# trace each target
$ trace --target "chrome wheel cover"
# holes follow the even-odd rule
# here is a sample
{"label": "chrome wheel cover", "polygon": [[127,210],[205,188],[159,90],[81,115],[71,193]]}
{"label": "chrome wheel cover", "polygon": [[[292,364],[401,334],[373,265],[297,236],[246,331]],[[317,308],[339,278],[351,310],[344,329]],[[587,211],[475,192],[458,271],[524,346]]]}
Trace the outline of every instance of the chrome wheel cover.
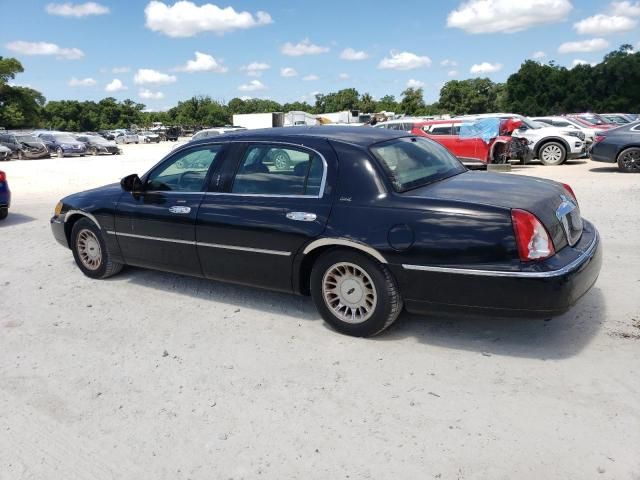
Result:
{"label": "chrome wheel cover", "polygon": [[542,150],[542,159],[551,163],[555,163],[560,161],[563,153],[561,148],[557,145],[547,145]]}
{"label": "chrome wheel cover", "polygon": [[102,254],[99,240],[95,234],[90,229],[82,229],[78,234],[76,244],[77,253],[83,266],[90,270],[96,270],[102,265]]}
{"label": "chrome wheel cover", "polygon": [[377,293],[372,280],[367,272],[357,265],[347,262],[333,264],[325,273],[322,280],[322,294],[326,305],[335,317],[344,322],[352,324],[359,324],[369,319],[375,311],[377,304]]}
{"label": "chrome wheel cover", "polygon": [[621,158],[621,162],[626,169],[631,170],[640,170],[640,149],[634,149],[625,153]]}
{"label": "chrome wheel cover", "polygon": [[288,156],[284,153],[277,153],[274,157],[274,161],[275,167],[279,170],[284,170],[288,168],[289,162]]}

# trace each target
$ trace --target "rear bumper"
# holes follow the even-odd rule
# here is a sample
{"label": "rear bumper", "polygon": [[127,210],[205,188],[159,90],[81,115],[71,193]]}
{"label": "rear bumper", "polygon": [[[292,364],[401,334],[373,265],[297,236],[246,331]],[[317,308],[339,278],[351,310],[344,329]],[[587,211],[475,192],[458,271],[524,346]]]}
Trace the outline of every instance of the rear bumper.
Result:
{"label": "rear bumper", "polygon": [[11,193],[7,186],[6,190],[5,191],[1,185],[0,187],[0,208],[9,208],[11,204]]}
{"label": "rear bumper", "polygon": [[513,271],[487,270],[407,265],[391,266],[399,282],[407,310],[416,313],[432,313],[436,311],[462,311],[485,315],[489,314],[507,316],[534,317],[560,315],[572,307],[594,284],[600,271],[602,259],[602,249],[598,233],[594,226],[585,221],[585,228],[581,239],[575,247],[566,247],[548,261],[538,265],[534,269]]}

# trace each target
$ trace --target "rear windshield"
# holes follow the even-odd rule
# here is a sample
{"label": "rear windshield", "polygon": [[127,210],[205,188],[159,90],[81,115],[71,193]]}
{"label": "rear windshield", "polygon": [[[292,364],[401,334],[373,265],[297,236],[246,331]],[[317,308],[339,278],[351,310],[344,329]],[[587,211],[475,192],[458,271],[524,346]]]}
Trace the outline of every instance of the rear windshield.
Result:
{"label": "rear windshield", "polygon": [[416,137],[404,137],[371,146],[371,151],[380,161],[395,190],[401,192],[422,186],[466,171],[465,167],[443,147],[437,143],[424,138]]}

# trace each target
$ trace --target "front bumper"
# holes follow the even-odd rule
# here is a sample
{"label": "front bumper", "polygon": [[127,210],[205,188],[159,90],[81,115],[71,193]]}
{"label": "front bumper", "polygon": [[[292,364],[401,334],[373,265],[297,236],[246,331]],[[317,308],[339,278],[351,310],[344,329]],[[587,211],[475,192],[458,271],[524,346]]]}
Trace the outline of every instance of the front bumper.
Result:
{"label": "front bumper", "polygon": [[559,315],[571,308],[594,284],[600,271],[602,259],[602,249],[598,232],[592,224],[584,220],[584,228],[581,240],[573,247],[565,247],[553,257],[544,262],[515,271],[493,270],[481,270],[441,267],[404,265],[390,266],[397,278],[408,311],[416,313],[432,313],[436,311],[459,311],[507,316],[544,317]]}
{"label": "front bumper", "polygon": [[69,246],[65,230],[65,226],[64,215],[56,216],[54,215],[50,221],[51,228],[53,235],[57,242],[66,248],[69,248]]}

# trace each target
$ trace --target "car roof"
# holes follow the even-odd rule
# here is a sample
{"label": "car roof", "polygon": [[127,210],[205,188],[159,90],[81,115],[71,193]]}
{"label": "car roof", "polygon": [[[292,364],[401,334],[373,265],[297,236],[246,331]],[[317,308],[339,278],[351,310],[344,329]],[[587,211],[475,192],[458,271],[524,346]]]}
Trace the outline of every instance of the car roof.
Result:
{"label": "car roof", "polygon": [[[260,140],[297,142],[305,138],[311,138],[331,140],[364,147],[380,142],[410,136],[407,132],[379,128],[335,126],[303,126],[299,127],[283,127],[230,132],[225,135],[223,140]],[[192,144],[220,141],[220,137],[209,138],[195,141]]]}

